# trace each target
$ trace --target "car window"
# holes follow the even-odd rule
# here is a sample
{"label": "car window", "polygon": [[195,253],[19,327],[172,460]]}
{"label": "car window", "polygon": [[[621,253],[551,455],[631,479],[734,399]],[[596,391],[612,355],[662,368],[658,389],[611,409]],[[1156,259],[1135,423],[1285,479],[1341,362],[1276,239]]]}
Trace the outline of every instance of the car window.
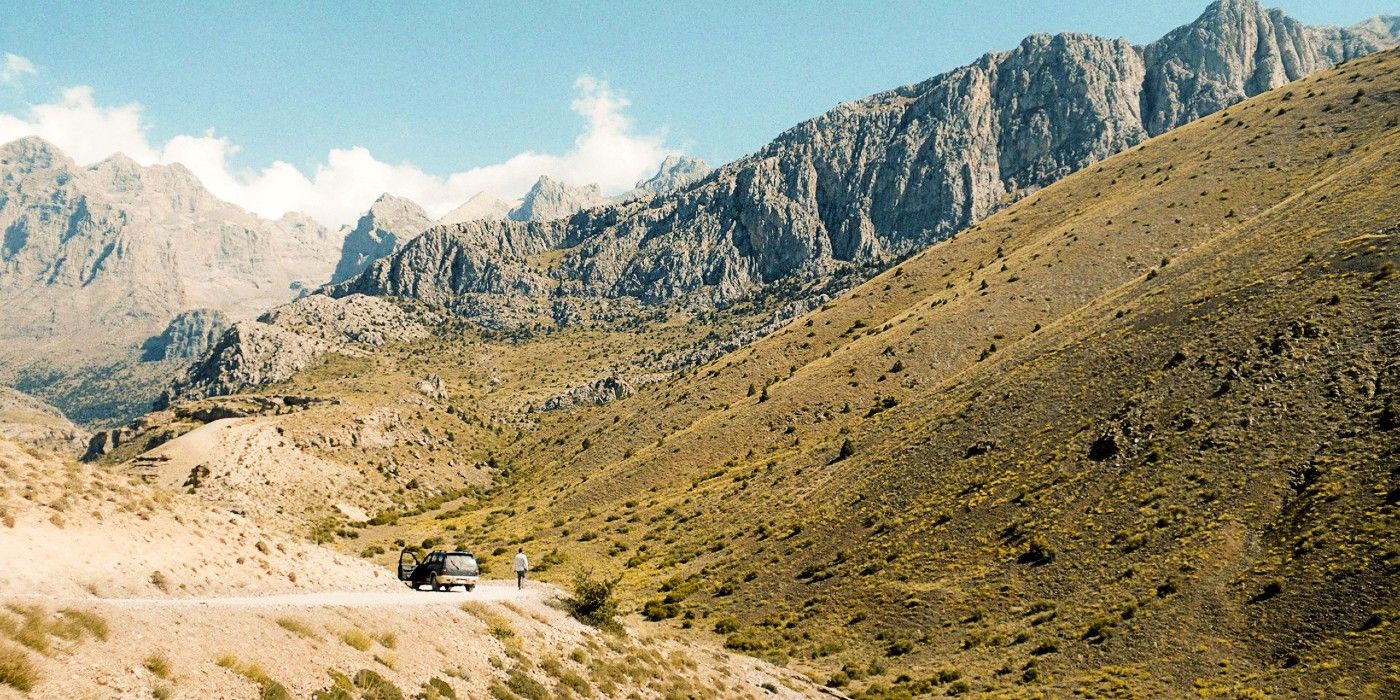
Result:
{"label": "car window", "polygon": [[470,554],[458,553],[454,553],[445,555],[444,570],[453,574],[472,576],[478,575],[478,565],[475,559]]}

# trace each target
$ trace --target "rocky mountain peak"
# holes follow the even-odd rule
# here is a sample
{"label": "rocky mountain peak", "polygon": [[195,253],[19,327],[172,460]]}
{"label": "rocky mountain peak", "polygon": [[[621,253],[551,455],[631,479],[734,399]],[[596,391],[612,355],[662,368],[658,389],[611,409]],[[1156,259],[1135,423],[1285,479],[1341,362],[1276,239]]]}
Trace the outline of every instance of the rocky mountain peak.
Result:
{"label": "rocky mountain peak", "polygon": [[407,241],[432,225],[432,220],[418,204],[405,198],[386,193],[377,199],[346,236],[342,245],[341,256],[331,277],[332,282],[342,281],[361,273],[369,263],[397,251]]}
{"label": "rocky mountain peak", "polygon": [[[1125,40],[1080,34],[1031,35],[1010,50],[989,53],[973,63],[917,83],[848,102],[786,131],[752,155],[728,164],[672,195],[584,210],[553,225],[525,231],[485,221],[486,235],[436,229],[395,260],[381,261],[362,278],[332,291],[408,296],[439,301],[472,298],[471,311],[498,320],[511,314],[493,295],[554,289],[589,300],[630,297],[647,305],[687,298],[699,303],[731,303],[782,279],[813,290],[878,269],[971,225],[1003,207],[1067,175],[1165,131],[1331,65],[1387,47],[1391,42],[1372,31],[1308,26],[1250,0],[1224,0],[1211,4],[1198,19],[1141,48]],[[511,219],[540,219],[544,205],[571,194],[564,185],[542,177]],[[534,258],[544,242],[564,250],[561,257],[541,266]],[[520,240],[530,245],[481,247],[479,240]],[[662,166],[662,175],[683,165],[677,158]]]}
{"label": "rocky mountain peak", "polygon": [[427,215],[418,204],[409,199],[394,195],[386,192],[380,195],[371,206],[365,215],[376,219],[389,220],[396,218],[423,218]]}
{"label": "rocky mountain peak", "polygon": [[482,219],[506,219],[511,211],[521,203],[506,200],[491,193],[483,191],[473,196],[464,203],[439,219],[437,223],[447,225]]}
{"label": "rocky mountain peak", "polygon": [[0,145],[0,165],[7,169],[21,169],[28,171],[48,169],[58,167],[75,167],[75,163],[51,143],[37,136],[28,136]]}
{"label": "rocky mountain peak", "polygon": [[1400,15],[1378,15],[1351,26],[1353,30],[1371,33],[1381,37],[1385,37],[1394,40],[1400,36]]}
{"label": "rocky mountain peak", "polygon": [[650,178],[637,182],[633,191],[628,195],[639,196],[646,194],[661,194],[683,188],[703,178],[714,170],[707,163],[696,157],[680,155],[667,155],[660,165],[656,174]]}
{"label": "rocky mountain peak", "polygon": [[542,175],[523,198],[521,205],[510,213],[509,218],[518,221],[539,221],[555,219],[569,216],[580,210],[603,204],[608,201],[596,184],[579,187],[571,186],[546,176]]}

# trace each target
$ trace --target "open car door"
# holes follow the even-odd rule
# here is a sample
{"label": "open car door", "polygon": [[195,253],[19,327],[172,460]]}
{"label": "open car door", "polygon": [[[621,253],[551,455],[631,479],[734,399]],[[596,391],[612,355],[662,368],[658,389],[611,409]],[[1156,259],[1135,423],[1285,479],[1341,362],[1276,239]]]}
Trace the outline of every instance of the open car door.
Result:
{"label": "open car door", "polygon": [[398,567],[398,576],[399,580],[407,582],[411,580],[414,571],[420,562],[415,554],[411,551],[405,549],[401,551]]}

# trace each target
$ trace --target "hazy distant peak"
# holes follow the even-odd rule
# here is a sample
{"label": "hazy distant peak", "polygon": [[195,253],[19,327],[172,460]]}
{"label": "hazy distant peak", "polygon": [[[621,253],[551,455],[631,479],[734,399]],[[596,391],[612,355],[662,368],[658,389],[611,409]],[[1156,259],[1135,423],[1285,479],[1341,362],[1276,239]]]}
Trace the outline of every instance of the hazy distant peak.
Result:
{"label": "hazy distant peak", "polygon": [[521,202],[506,200],[493,193],[483,191],[474,195],[461,205],[439,219],[438,223],[446,225],[484,219],[497,220],[507,218],[511,210],[518,206]]}
{"label": "hazy distant peak", "polygon": [[365,215],[377,218],[427,218],[426,214],[420,205],[409,199],[388,193],[380,194]]}
{"label": "hazy distant peak", "polygon": [[1400,39],[1400,15],[1377,15],[1351,26],[1351,30],[1369,33],[1394,42]]}
{"label": "hazy distant peak", "polygon": [[603,204],[608,201],[597,184],[575,187],[542,175],[524,197],[520,206],[510,212],[509,218],[518,221],[537,221],[555,219],[569,216],[580,210]]}

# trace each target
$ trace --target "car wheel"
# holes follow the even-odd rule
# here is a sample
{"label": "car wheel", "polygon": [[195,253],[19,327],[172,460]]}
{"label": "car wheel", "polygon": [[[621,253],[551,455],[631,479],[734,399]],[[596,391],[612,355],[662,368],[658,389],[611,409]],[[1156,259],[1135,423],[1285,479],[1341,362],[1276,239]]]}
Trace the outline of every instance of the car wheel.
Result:
{"label": "car wheel", "polygon": [[466,592],[471,592],[475,589],[475,585],[465,585],[464,588]]}

